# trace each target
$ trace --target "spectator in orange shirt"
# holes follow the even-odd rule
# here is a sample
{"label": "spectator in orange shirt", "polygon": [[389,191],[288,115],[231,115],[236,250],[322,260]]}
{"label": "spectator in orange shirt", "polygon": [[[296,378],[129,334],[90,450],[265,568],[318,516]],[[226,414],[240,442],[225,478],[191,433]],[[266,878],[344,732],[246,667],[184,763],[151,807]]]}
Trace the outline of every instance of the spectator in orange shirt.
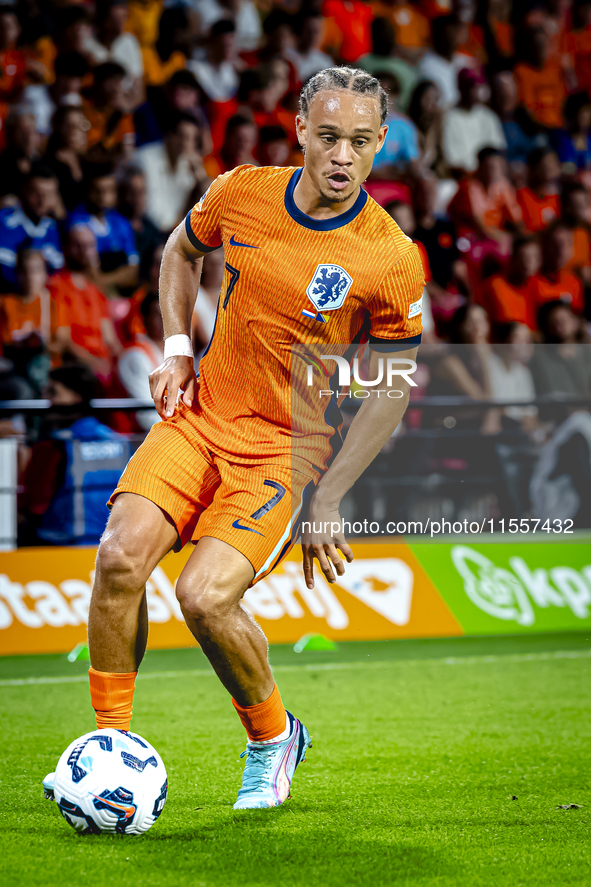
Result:
{"label": "spectator in orange shirt", "polygon": [[453,10],[460,24],[458,53],[468,57],[472,64],[479,67],[487,62],[484,34],[482,27],[475,22],[477,11],[476,0],[453,0]]}
{"label": "spectator in orange shirt", "polygon": [[573,255],[571,260],[567,265],[567,270],[571,271],[579,277],[585,287],[591,287],[591,240],[590,233],[591,211],[589,193],[586,187],[577,181],[564,185],[562,192],[562,222],[573,231]]}
{"label": "spectator in orange shirt", "polygon": [[549,39],[543,27],[533,27],[524,32],[518,43],[522,50],[521,59],[515,66],[514,75],[518,86],[520,102],[524,105],[533,121],[546,128],[555,129],[564,126],[562,105],[566,95],[563,69],[555,59],[549,57]]}
{"label": "spectator in orange shirt", "polygon": [[89,368],[104,385],[110,380],[115,359],[121,350],[110,316],[108,300],[93,282],[100,269],[95,236],[86,225],[77,225],[67,233],[64,248],[66,269],[53,276],[49,282],[50,294],[55,304],[56,320],[55,348],[61,355],[69,355]]}
{"label": "spectator in orange shirt", "polygon": [[129,15],[127,23],[127,30],[134,34],[138,40],[141,47],[151,47],[156,43],[159,33],[159,21],[162,10],[162,4],[161,0],[130,0],[129,5]]}
{"label": "spectator in orange shirt", "polygon": [[328,19],[325,43],[323,47],[331,56],[339,58],[343,63],[348,64],[355,62],[362,56],[370,52],[372,47],[370,30],[373,13],[370,6],[361,0],[325,0],[322,6],[322,14],[324,18]]}
{"label": "spectator in orange shirt", "polygon": [[35,392],[40,396],[49,368],[48,348],[55,330],[55,318],[47,285],[47,271],[42,251],[33,249],[20,249],[17,258],[18,293],[0,296],[0,338],[3,356],[12,361],[16,373],[27,380]]}
{"label": "spectator in orange shirt", "polygon": [[388,18],[393,25],[398,54],[407,61],[412,64],[417,62],[425,48],[430,45],[431,37],[429,22],[416,6],[403,0],[378,0],[373,6],[374,16]]}
{"label": "spectator in orange shirt", "polygon": [[287,64],[281,59],[276,59],[262,65],[256,69],[250,69],[242,72],[238,94],[239,114],[251,115],[256,125],[260,130],[263,126],[276,125],[282,125],[297,145],[294,122],[295,115],[282,107],[282,101],[288,91],[289,84]]}
{"label": "spectator in orange shirt", "polygon": [[93,71],[94,79],[90,101],[84,102],[84,112],[90,124],[88,135],[88,148],[98,145],[114,157],[124,153],[129,154],[133,148],[135,140],[135,128],[132,114],[128,113],[125,106],[124,85],[126,73],[123,67],[113,62],[107,62],[96,67]]}
{"label": "spectator in orange shirt", "polygon": [[27,61],[25,51],[16,47],[21,31],[20,24],[14,7],[9,5],[1,5],[0,10],[0,102],[11,102],[17,99],[23,87],[27,71]]}
{"label": "spectator in orange shirt", "polygon": [[494,42],[493,50],[490,54],[493,62],[499,57],[504,60],[509,59],[514,55],[514,29],[511,21],[512,5],[511,0],[489,0],[487,7],[487,23]]}
{"label": "spectator in orange shirt", "polygon": [[67,54],[74,53],[87,57],[86,45],[88,40],[92,37],[91,17],[87,9],[80,5],[72,5],[57,9],[53,18],[51,36],[43,36],[37,42],[35,48],[36,57],[41,61],[47,71],[48,82],[53,82],[55,73],[54,68],[57,57]]}
{"label": "spectator in orange shirt", "polygon": [[0,296],[0,319],[1,340],[4,345],[15,343],[23,343],[33,336],[48,344],[51,338],[52,328],[50,313],[49,293],[46,287],[47,279],[47,271],[45,261],[41,250],[24,248],[19,250],[16,264],[18,287],[18,293]]}
{"label": "spectator in orange shirt", "polygon": [[541,271],[534,277],[534,295],[537,311],[544,303],[558,300],[567,303],[574,313],[581,314],[584,309],[584,296],[581,281],[573,274],[567,270],[573,255],[573,232],[562,221],[558,220],[543,232],[542,239],[543,262]]}
{"label": "spectator in orange shirt", "polygon": [[536,148],[528,156],[528,173],[529,187],[520,188],[517,192],[517,200],[521,208],[525,227],[532,232],[539,232],[560,215],[560,167],[557,155],[554,151],[548,148]]}
{"label": "spectator in orange shirt", "polygon": [[421,0],[418,4],[424,14],[429,20],[449,14],[451,7],[451,0]]}
{"label": "spectator in orange shirt", "polygon": [[573,62],[575,74],[580,88],[588,93],[591,89],[591,2],[587,1],[577,5],[574,10],[575,29],[567,35],[567,48]]}
{"label": "spectator in orange shirt", "polygon": [[[573,60],[569,53],[569,46],[568,35],[572,28],[572,12],[573,0],[546,0],[538,10],[539,20],[549,39],[549,51],[551,58],[563,67],[568,78],[569,85],[571,80]],[[535,13],[532,9],[533,14],[530,20],[534,25]]]}
{"label": "spectator in orange shirt", "polygon": [[508,231],[519,231],[522,227],[521,211],[517,203],[514,190],[506,176],[506,165],[501,151],[492,147],[482,148],[478,155],[479,166],[475,175],[460,182],[459,190],[449,205],[449,214],[458,227],[458,232],[471,242],[470,259],[477,265],[489,256],[497,260],[504,260],[509,256],[511,245],[511,235]]}
{"label": "spectator in orange shirt", "polygon": [[176,71],[183,69],[186,65],[187,57],[190,53],[191,44],[194,28],[186,10],[181,5],[164,9],[160,18],[158,29],[158,37],[155,46],[143,45],[142,50],[144,70],[144,81],[147,86],[160,86],[166,83]]}
{"label": "spectator in orange shirt", "polygon": [[536,301],[534,280],[541,267],[542,261],[541,251],[539,243],[533,235],[517,237],[514,242],[512,254],[507,274],[496,274],[484,281],[479,301],[487,311],[493,324],[498,325],[514,322],[524,324],[532,330],[536,330]]}

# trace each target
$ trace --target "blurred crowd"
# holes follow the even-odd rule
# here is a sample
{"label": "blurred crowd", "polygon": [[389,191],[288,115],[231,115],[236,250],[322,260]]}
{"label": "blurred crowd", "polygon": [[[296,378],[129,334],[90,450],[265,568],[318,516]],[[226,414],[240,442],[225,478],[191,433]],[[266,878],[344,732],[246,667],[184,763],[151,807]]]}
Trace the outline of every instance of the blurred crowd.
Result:
{"label": "blurred crowd", "polygon": [[[196,0],[19,0],[0,9],[0,400],[38,398],[55,389],[54,373],[77,368],[98,395],[149,398],[147,375],[163,358],[163,334],[158,302],[158,274],[164,241],[216,175],[242,164],[290,166],[304,163],[293,128],[302,83],[323,68],[340,63],[364,68],[380,79],[389,97],[388,136],[365,187],[419,246],[425,267],[424,341],[439,350],[420,390],[497,399],[521,389],[531,399],[557,385],[545,362],[532,370],[523,356],[534,341],[569,346],[588,342],[591,311],[591,0],[418,0]],[[200,356],[211,335],[224,269],[222,250],[207,256],[193,323],[195,355]],[[567,393],[591,393],[590,367],[564,353],[559,374]],[[158,417],[145,412],[112,416],[108,422],[119,432],[145,431]]]}

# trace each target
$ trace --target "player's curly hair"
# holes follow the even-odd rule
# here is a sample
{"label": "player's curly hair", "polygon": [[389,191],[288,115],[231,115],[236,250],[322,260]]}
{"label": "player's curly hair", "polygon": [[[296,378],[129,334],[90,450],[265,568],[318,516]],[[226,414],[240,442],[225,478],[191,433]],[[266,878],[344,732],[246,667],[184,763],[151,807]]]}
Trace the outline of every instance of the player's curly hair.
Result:
{"label": "player's curly hair", "polygon": [[379,81],[368,72],[357,68],[342,66],[336,66],[322,70],[308,80],[302,88],[299,99],[299,106],[301,115],[307,118],[313,98],[321,91],[330,90],[352,91],[363,95],[375,97],[379,100],[382,126],[384,124],[388,113],[388,101],[387,96]]}

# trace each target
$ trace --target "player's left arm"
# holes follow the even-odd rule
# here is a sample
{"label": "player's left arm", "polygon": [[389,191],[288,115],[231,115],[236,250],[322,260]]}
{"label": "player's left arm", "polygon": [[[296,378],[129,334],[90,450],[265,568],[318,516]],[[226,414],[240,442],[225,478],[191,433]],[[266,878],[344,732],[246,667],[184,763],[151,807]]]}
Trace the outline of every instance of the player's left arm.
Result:
{"label": "player's left arm", "polygon": [[[331,531],[342,525],[339,510],[340,503],[345,494],[380,452],[402,420],[409,401],[410,386],[403,376],[398,376],[392,388],[402,391],[403,396],[395,399],[386,396],[383,388],[380,397],[372,388],[372,396],[364,400],[349,429],[341,450],[320,482],[312,499],[307,519],[312,527],[326,527],[329,533],[309,533],[302,536],[303,566],[307,587],[314,588],[313,561],[316,557],[328,582],[336,582],[336,575],[344,574],[344,564],[336,549],[341,551],[348,563],[353,560],[353,554],[341,530]],[[377,378],[379,371],[378,359],[386,359],[387,355],[370,350],[369,365],[369,379]],[[416,360],[417,347],[390,355],[398,359]]]}
{"label": "player's left arm", "polygon": [[222,218],[230,172],[218,177],[184,220],[171,234],[164,249],[160,272],[159,297],[164,328],[165,348],[165,360],[150,376],[150,387],[157,411],[163,419],[171,417],[175,410],[179,391],[183,390],[182,401],[188,408],[192,407],[197,388],[197,381],[193,363],[192,332],[192,318],[199,287],[204,255],[222,246]]}
{"label": "player's left arm", "polygon": [[[378,454],[401,421],[408,403],[411,383],[408,375],[388,375],[388,358],[402,362],[389,365],[408,370],[410,365],[402,361],[415,360],[421,331],[421,301],[424,284],[423,268],[417,246],[407,249],[386,275],[370,307],[370,342],[369,379],[377,379],[380,374],[380,358],[386,383],[370,389],[372,395],[364,400],[350,427],[341,450],[320,482],[311,501],[307,520],[308,526],[313,532],[315,527],[323,532],[302,533],[303,566],[307,587],[314,587],[313,562],[316,557],[326,578],[331,583],[346,570],[339,549],[349,563],[354,557],[344,537],[339,509],[342,498]],[[387,389],[397,389],[396,397],[388,397]]]}

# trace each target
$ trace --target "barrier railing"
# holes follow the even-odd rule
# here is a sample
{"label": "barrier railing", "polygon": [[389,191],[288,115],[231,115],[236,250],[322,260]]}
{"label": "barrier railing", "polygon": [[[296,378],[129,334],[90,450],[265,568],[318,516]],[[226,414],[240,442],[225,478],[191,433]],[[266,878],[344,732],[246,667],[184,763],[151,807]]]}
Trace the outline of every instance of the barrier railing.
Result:
{"label": "barrier railing", "polygon": [[[554,419],[550,423],[556,430],[567,416],[578,411],[591,412],[591,396],[569,396],[556,394],[525,400],[476,400],[461,396],[428,396],[412,398],[408,410],[423,414],[415,423],[409,411],[404,434],[396,438],[393,447],[384,449],[343,500],[344,515],[357,525],[360,520],[404,522],[478,514],[479,519],[524,519],[533,513],[531,479],[552,433],[543,438],[526,434],[517,422],[488,436],[480,428],[461,421],[464,412],[485,412],[513,407],[536,407]],[[17,469],[18,443],[13,437],[0,441],[0,550],[15,548],[17,533]],[[18,414],[25,418],[69,411],[52,406],[49,400],[0,400],[0,418]],[[153,401],[133,398],[99,398],[91,401],[91,411],[98,415],[154,409]],[[570,473],[572,487],[582,500],[587,498],[585,466],[572,460],[572,453],[565,451],[565,456],[556,460],[556,472]],[[565,495],[557,486],[560,481],[550,473],[541,481],[549,491],[553,483],[563,500]],[[574,528],[591,527],[591,520],[581,512]],[[459,427],[448,424],[446,417],[456,413]],[[136,433],[127,437],[139,445],[144,435]],[[352,534],[368,535],[365,529]],[[349,407],[356,402],[347,400]]]}

